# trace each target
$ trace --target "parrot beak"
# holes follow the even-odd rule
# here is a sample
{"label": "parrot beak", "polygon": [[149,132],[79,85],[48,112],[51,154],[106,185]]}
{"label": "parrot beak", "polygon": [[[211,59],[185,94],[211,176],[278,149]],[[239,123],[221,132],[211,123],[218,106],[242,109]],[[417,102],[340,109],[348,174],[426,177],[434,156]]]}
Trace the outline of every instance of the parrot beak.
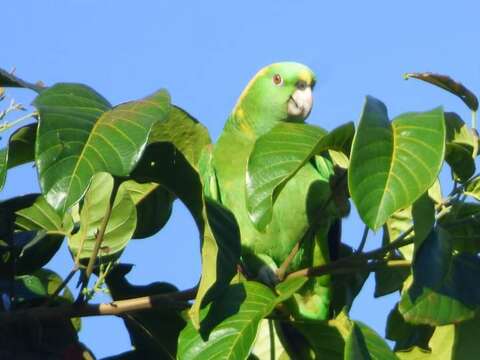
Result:
{"label": "parrot beak", "polygon": [[309,114],[311,110],[313,105],[313,101],[312,90],[311,86],[297,86],[297,88],[294,92],[290,97],[288,101],[288,107],[287,109],[288,115],[292,117],[305,119]]}

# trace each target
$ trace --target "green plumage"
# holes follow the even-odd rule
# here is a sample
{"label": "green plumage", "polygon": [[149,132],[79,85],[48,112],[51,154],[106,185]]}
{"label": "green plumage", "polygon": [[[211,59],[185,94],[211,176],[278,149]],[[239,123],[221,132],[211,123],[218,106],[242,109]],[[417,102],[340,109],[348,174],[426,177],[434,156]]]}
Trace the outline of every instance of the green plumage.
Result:
{"label": "green plumage", "polygon": [[[303,122],[311,108],[311,88],[314,84],[315,78],[311,70],[301,64],[293,63],[277,63],[262,69],[250,82],[240,97],[213,151],[213,167],[218,187],[217,198],[234,213],[240,228],[242,248],[242,261],[248,273],[267,283],[275,281],[275,272],[289,254],[297,242],[303,238],[301,248],[290,265],[288,272],[311,266],[320,265],[329,261],[327,234],[336,212],[332,205],[326,205],[330,196],[329,177],[333,172],[328,159],[319,157],[314,161],[308,163],[287,183],[274,204],[272,220],[264,232],[259,232],[249,218],[246,205],[245,185],[247,161],[256,140],[280,122],[285,121]],[[291,304],[293,310],[298,316],[314,319],[326,319],[329,313],[330,279],[327,275],[309,280]],[[327,173],[319,170],[327,168]],[[205,181],[212,184],[211,178]]]}

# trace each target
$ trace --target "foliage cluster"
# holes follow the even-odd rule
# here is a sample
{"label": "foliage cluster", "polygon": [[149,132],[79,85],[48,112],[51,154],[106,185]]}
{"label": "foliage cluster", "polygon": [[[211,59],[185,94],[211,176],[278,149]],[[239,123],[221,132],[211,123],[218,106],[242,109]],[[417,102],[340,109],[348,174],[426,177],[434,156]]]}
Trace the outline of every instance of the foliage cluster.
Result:
{"label": "foliage cluster", "polygon": [[[366,226],[358,250],[342,244],[339,259],[326,265],[290,273],[274,289],[245,277],[236,271],[240,260],[239,229],[231,212],[205,194],[201,175],[210,160],[203,149],[212,145],[207,129],[184,110],[172,103],[167,91],[161,90],[146,98],[114,106],[92,88],[81,84],[61,83],[50,87],[28,83],[0,69],[0,101],[5,100],[4,88],[15,87],[36,91],[35,111],[3,125],[0,130],[17,127],[0,153],[0,187],[4,185],[9,168],[34,162],[42,193],[14,197],[0,203],[0,290],[2,297],[0,352],[8,356],[18,355],[44,357],[92,356],[75,335],[83,316],[121,315],[131,336],[132,350],[113,358],[245,359],[304,359],[317,358],[340,359],[470,359],[480,352],[475,336],[479,327],[480,279],[480,177],[474,174],[479,140],[474,126],[478,100],[469,90],[446,76],[427,74],[408,74],[446,89],[461,98],[473,113],[472,127],[467,126],[458,114],[435,110],[403,114],[390,121],[384,103],[367,96],[357,128],[351,122],[328,132],[308,124],[283,123],[257,140],[246,170],[251,181],[246,191],[248,210],[256,226],[267,226],[276,197],[288,180],[312,157],[328,151],[339,173],[331,182],[335,197],[349,196]],[[197,287],[181,291],[169,283],[158,282],[136,287],[125,279],[132,265],[121,263],[121,253],[132,239],[144,239],[159,232],[169,219],[176,198],[185,204],[197,224],[201,243],[202,275]],[[328,321],[293,321],[284,304],[304,283],[308,276],[333,275],[332,318]],[[375,272],[375,297],[397,292],[400,299],[388,317],[386,337],[396,343],[393,350],[369,326],[349,318],[349,311],[370,272]],[[72,255],[72,271],[65,279],[44,267],[56,253],[65,240]],[[371,251],[363,251],[370,229],[383,231],[383,246]],[[452,186],[447,195],[437,179],[444,164],[452,173]],[[107,291],[114,301],[110,304],[92,304],[90,300],[97,291]],[[0,114],[0,119],[25,109],[12,101]],[[72,295],[70,279],[80,272],[77,296]],[[36,121],[22,127],[17,124],[30,117]],[[272,144],[281,137],[282,147]]]}

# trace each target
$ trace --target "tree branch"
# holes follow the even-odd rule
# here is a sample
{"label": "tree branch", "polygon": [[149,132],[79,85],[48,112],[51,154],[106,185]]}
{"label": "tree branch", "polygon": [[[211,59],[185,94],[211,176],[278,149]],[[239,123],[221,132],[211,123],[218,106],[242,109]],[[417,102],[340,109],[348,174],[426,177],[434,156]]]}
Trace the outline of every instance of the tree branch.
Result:
{"label": "tree branch", "polygon": [[8,312],[0,313],[0,322],[14,322],[26,317],[41,319],[44,318],[65,317],[69,318],[94,316],[115,315],[120,315],[126,313],[151,309],[157,307],[165,307],[176,310],[182,310],[189,307],[188,301],[194,299],[197,291],[197,287],[186,290],[170,293],[147,296],[123,300],[114,301],[109,303],[95,304],[77,304],[54,306],[45,306],[35,307]]}

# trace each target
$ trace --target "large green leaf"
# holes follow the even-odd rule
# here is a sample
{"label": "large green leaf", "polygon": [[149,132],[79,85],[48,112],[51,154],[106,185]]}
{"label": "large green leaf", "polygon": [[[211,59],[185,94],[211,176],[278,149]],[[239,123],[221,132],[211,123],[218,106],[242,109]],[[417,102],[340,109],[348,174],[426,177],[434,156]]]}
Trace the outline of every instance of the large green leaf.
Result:
{"label": "large green leaf", "polygon": [[248,160],[246,185],[247,207],[250,218],[254,224],[259,230],[263,230],[269,223],[272,217],[273,205],[278,195],[285,185],[311,157],[330,149],[344,152],[348,155],[354,131],[353,123],[348,123],[337,128],[327,134],[325,130],[315,126],[304,124],[282,122],[257,140]]}
{"label": "large green leaf", "polygon": [[[80,227],[78,231],[68,238],[68,244],[74,258],[78,255],[80,259],[87,259],[91,257],[95,242],[96,236],[110,203],[112,192],[114,185],[114,180],[110,174],[102,172],[94,175],[90,186],[83,203],[80,214]],[[116,195],[98,256],[99,259],[106,260],[117,259],[130,240],[135,230],[137,217],[135,206],[128,191],[124,187],[120,186]]]}
{"label": "large green leaf", "polygon": [[453,255],[450,240],[444,231],[433,231],[417,251],[413,266],[413,283],[403,291],[401,300],[399,304],[399,310],[407,322],[414,324],[425,324],[433,326],[439,326],[459,322],[473,317],[480,303],[480,289],[477,285],[477,280],[480,275],[480,259],[476,256],[462,253]]}
{"label": "large green leaf", "polygon": [[208,291],[210,299],[223,290],[230,282],[236,271],[240,256],[240,241],[238,225],[232,213],[212,200],[207,200],[203,194],[203,188],[199,174],[192,163],[170,142],[159,142],[150,144],[140,162],[131,177],[139,182],[153,181],[160,184],[183,202],[189,210],[193,217],[199,230],[202,241],[201,253],[202,259],[202,275],[196,300],[190,312],[196,326],[199,327],[199,309]]}
{"label": "large green leaf", "polygon": [[142,100],[134,101],[120,105],[111,110],[108,102],[96,92],[84,85],[72,84],[57,84],[41,93],[34,101],[40,115],[35,153],[41,186],[48,202],[62,213],[79,201],[86,191],[92,177],[97,172],[105,171],[117,176],[127,176],[133,169],[145,148],[151,128],[157,122],[163,120],[169,109],[169,94],[162,90]]}
{"label": "large green leaf", "polygon": [[[169,306],[158,306],[153,309],[137,312],[133,312],[123,317],[126,326],[129,332],[132,345],[136,351],[136,358],[141,359],[155,358],[156,359],[172,359],[176,358],[178,336],[185,324],[180,312]],[[111,294],[114,300],[121,300],[144,296],[148,296],[174,292],[178,290],[172,284],[156,282],[148,285],[138,286],[131,285],[124,276],[131,270],[132,265],[121,264],[114,267],[107,277],[106,281]]]}
{"label": "large green leaf", "polygon": [[192,322],[190,321],[180,335],[178,346],[178,358],[184,360],[213,358],[221,355],[223,359],[244,359],[250,354],[260,321],[272,311],[276,304],[287,299],[304,283],[304,279],[293,279],[281,285],[282,295],[277,296],[265,285],[251,281],[230,285],[225,292],[210,305],[201,310],[202,324],[201,331],[197,331]]}
{"label": "large green leaf", "polygon": [[440,108],[427,112],[415,113],[407,113],[399,116],[390,123],[385,105],[374,97],[367,97],[358,128],[353,141],[352,147],[348,181],[352,198],[363,221],[372,229],[377,229],[382,226],[393,213],[400,209],[408,207],[430,187],[436,179],[442,165],[445,148],[445,126],[443,112]]}

